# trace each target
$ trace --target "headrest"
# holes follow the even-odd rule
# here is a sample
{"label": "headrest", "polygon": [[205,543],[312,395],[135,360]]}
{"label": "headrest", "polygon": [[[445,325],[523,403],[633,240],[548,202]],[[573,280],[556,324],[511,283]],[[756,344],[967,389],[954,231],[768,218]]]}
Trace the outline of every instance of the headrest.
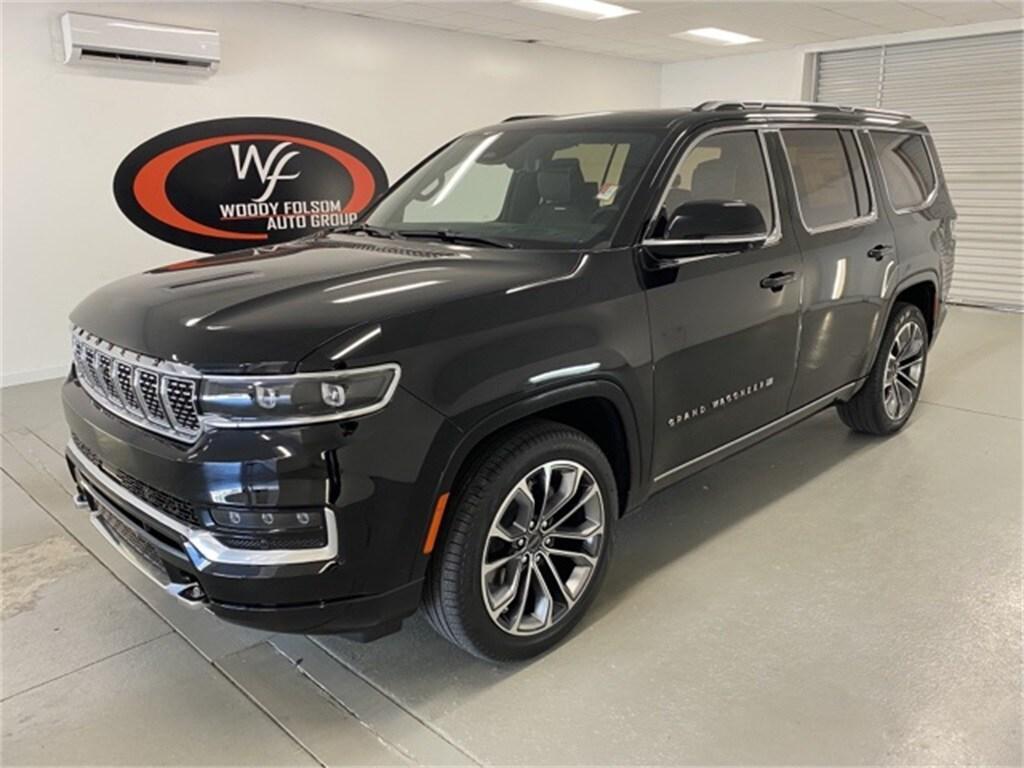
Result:
{"label": "headrest", "polygon": [[582,198],[585,184],[578,160],[571,158],[565,158],[548,162],[538,170],[537,179],[538,191],[541,198],[544,202],[559,204],[566,204]]}
{"label": "headrest", "polygon": [[735,164],[727,163],[720,159],[703,161],[694,169],[691,183],[692,199],[731,199],[736,196],[735,181]]}

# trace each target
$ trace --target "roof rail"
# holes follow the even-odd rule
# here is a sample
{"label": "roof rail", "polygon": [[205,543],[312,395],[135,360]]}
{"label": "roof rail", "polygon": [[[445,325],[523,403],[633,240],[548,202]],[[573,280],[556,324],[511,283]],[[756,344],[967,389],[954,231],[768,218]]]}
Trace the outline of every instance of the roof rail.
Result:
{"label": "roof rail", "polygon": [[551,115],[535,114],[525,114],[523,115],[516,115],[510,116],[501,121],[503,123],[515,122],[517,121],[541,118],[551,117]]}
{"label": "roof rail", "polygon": [[756,110],[760,111],[776,109],[784,109],[788,110],[801,109],[812,111],[829,111],[855,113],[869,113],[886,115],[905,118],[910,118],[909,114],[896,111],[877,108],[859,107],[817,102],[753,101],[725,101],[718,100],[704,102],[695,107],[694,111],[707,111]]}

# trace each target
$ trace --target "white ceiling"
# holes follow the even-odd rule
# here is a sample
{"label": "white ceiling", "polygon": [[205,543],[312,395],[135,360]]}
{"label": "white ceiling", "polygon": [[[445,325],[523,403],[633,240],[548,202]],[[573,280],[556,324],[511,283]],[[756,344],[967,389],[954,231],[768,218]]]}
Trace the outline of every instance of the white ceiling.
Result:
{"label": "white ceiling", "polygon": [[[462,1],[378,0],[282,0],[294,4],[430,27],[459,31],[642,60],[667,62],[780,49],[799,45],[968,24],[1022,18],[1023,0],[875,0],[802,2],[763,0],[653,2],[649,0],[610,0],[640,13],[607,20],[576,19],[507,0]],[[762,38],[763,42],[731,47],[670,37],[674,33],[710,25]]]}

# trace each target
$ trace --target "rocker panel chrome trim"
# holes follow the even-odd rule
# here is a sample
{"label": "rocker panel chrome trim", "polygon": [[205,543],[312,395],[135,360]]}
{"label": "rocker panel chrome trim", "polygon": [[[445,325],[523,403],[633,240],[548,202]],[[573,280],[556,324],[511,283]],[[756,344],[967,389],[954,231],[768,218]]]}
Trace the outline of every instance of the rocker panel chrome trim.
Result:
{"label": "rocker panel chrome trim", "polygon": [[763,426],[655,476],[653,482],[657,483],[690,468],[695,472],[714,461],[736,452],[819,411],[857,389],[861,382],[856,381],[839,388]]}

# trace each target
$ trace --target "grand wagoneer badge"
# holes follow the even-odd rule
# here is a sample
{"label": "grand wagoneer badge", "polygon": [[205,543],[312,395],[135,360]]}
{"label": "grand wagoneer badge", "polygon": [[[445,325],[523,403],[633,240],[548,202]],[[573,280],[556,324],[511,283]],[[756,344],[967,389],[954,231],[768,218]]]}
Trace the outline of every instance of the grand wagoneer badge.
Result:
{"label": "grand wagoneer badge", "polygon": [[768,377],[755,383],[718,397],[708,402],[674,415],[667,420],[670,428],[674,427],[729,405],[774,385],[774,377]]}

